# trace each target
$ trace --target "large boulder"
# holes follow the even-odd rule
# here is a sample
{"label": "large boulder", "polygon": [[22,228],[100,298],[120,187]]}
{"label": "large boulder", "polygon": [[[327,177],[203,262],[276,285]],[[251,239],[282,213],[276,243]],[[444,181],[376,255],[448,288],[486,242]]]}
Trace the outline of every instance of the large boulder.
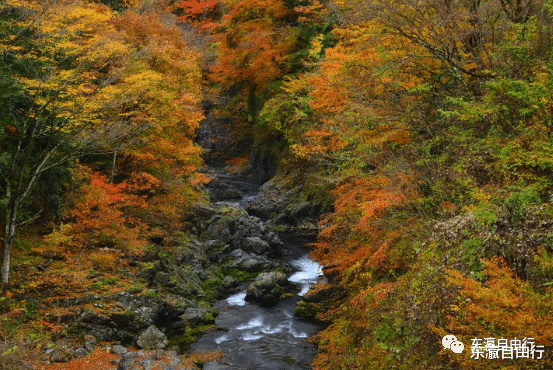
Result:
{"label": "large boulder", "polygon": [[259,195],[253,201],[248,204],[247,209],[248,213],[267,221],[266,226],[270,228],[276,228],[293,232],[297,232],[301,230],[302,234],[316,234],[318,230],[318,220],[323,208],[322,202],[325,199],[316,199],[312,196],[309,200],[304,198],[304,189],[302,185],[298,185],[291,187],[286,184],[284,178],[279,178],[275,177],[263,185],[260,189]]}
{"label": "large boulder", "polygon": [[[180,316],[184,311],[184,302],[180,305],[176,305],[159,296],[134,295],[122,293],[116,296],[118,304],[124,309],[126,314],[120,318],[131,317],[131,326],[129,323],[121,322],[121,327],[129,328],[129,326],[135,330],[140,329],[161,323],[178,321]],[[118,323],[118,321],[112,319],[112,322]]]}
{"label": "large boulder", "polygon": [[192,325],[211,324],[215,322],[215,316],[217,315],[217,311],[206,308],[198,307],[196,308],[190,307],[185,310],[185,313],[180,318],[188,325]]}
{"label": "large boulder", "polygon": [[214,294],[216,298],[220,299],[226,296],[231,292],[237,287],[239,283],[237,280],[230,276],[225,276],[225,277],[221,282],[219,286],[215,289]]}
{"label": "large boulder", "polygon": [[255,301],[265,305],[271,305],[277,302],[281,299],[283,293],[291,287],[291,283],[287,280],[286,275],[280,272],[270,272],[266,273],[263,273],[257,276],[255,280],[248,286],[245,299],[248,301]]}
{"label": "large boulder", "polygon": [[[212,205],[217,213],[209,220],[200,236],[206,245],[207,254],[220,253],[223,246],[228,245],[231,250],[251,248],[252,252],[259,253],[268,256],[274,256],[280,254],[283,245],[278,236],[266,228],[260,220],[256,217],[251,216],[244,210],[236,204],[223,202]],[[217,240],[217,243],[211,240]]]}
{"label": "large boulder", "polygon": [[[171,296],[166,299],[160,296],[135,295],[125,292],[115,294],[109,297],[103,297],[97,300],[97,305],[103,305],[109,302],[115,309],[110,314],[106,315],[97,310],[89,309],[83,311],[73,324],[73,330],[89,334],[99,341],[116,341],[128,345],[133,344],[145,329],[153,325],[165,328],[171,328],[175,332],[183,331],[177,324],[182,323],[181,316],[192,302],[177,296]],[[85,347],[90,351],[94,343],[85,343]]]}
{"label": "large boulder", "polygon": [[225,257],[231,252],[230,245],[226,243],[221,240],[209,240],[204,243],[205,252],[211,262],[219,263],[222,262]]}
{"label": "large boulder", "polygon": [[246,237],[242,244],[242,249],[247,252],[252,252],[258,254],[266,254],[271,252],[271,248],[268,242],[264,241],[258,235],[253,237]]}
{"label": "large boulder", "polygon": [[259,272],[268,269],[274,264],[266,258],[262,256],[251,253],[248,253],[240,249],[238,249],[231,252],[228,257],[228,261],[223,264],[223,271],[228,272],[232,272],[233,270],[237,270],[249,272]]}
{"label": "large boulder", "polygon": [[228,200],[237,200],[242,198],[243,194],[231,184],[225,181],[218,176],[207,184],[206,187],[209,191],[209,195],[211,202],[216,202]]}
{"label": "large boulder", "polygon": [[154,325],[152,325],[145,330],[139,337],[137,341],[137,345],[141,348],[146,349],[165,349],[168,344],[168,340],[165,334],[161,331]]}

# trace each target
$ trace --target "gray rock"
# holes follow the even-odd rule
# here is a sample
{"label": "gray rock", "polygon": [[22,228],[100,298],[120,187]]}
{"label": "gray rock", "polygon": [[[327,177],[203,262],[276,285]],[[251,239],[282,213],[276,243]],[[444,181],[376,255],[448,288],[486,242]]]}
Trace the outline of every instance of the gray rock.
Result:
{"label": "gray rock", "polygon": [[124,347],[120,345],[115,345],[111,347],[110,352],[111,353],[119,355],[122,355],[128,352],[128,350]]}
{"label": "gray rock", "polygon": [[233,200],[240,199],[243,194],[239,190],[234,188],[231,184],[221,180],[220,178],[216,178],[216,179],[212,181],[206,186],[209,191],[210,200],[213,202],[228,200]]}
{"label": "gray rock", "polygon": [[264,234],[263,239],[271,246],[272,250],[278,254],[280,248],[282,248],[284,244],[282,242],[277,234],[271,231],[267,230],[268,231]]}
{"label": "gray rock", "polygon": [[250,272],[257,272],[261,271],[266,270],[271,267],[272,264],[267,258],[253,254],[248,253],[240,249],[237,249],[230,253],[229,258],[229,262],[223,264],[223,271],[228,271],[234,269]]}
{"label": "gray rock", "polygon": [[49,355],[55,351],[55,349],[53,348],[48,348],[43,352],[47,355]]}
{"label": "gray rock", "polygon": [[238,283],[233,277],[229,276],[225,276],[221,283],[221,287],[225,289],[236,287],[238,284]]}
{"label": "gray rock", "polygon": [[263,304],[272,304],[277,302],[285,291],[285,288],[290,285],[283,273],[276,272],[261,273],[248,287],[246,293],[246,300],[259,302]]}
{"label": "gray rock", "polygon": [[[133,341],[135,333],[125,330],[111,326],[114,325],[108,321],[104,321],[103,323],[91,322],[83,322],[81,323],[83,327],[82,330],[85,330],[93,335],[103,341],[114,341],[121,342],[125,343]],[[92,345],[87,345],[87,349],[90,348],[94,349]]]}
{"label": "gray rock", "polygon": [[216,298],[220,299],[227,296],[239,283],[239,282],[234,279],[234,278],[230,276],[226,276],[221,282],[219,286],[214,290],[214,294]]}
{"label": "gray rock", "polygon": [[215,322],[214,315],[216,315],[216,311],[213,311],[206,308],[194,308],[190,307],[185,310],[185,313],[180,317],[185,323],[189,325],[210,324]]}
{"label": "gray rock", "polygon": [[90,352],[86,350],[86,349],[82,347],[79,347],[74,350],[73,354],[75,358],[80,358],[84,357]]}
{"label": "gray rock", "polygon": [[138,346],[144,349],[163,349],[167,347],[168,341],[166,335],[162,332],[154,325],[152,325],[142,333],[139,337],[137,341]]}
{"label": "gray rock", "polygon": [[163,286],[167,287],[171,287],[175,286],[175,282],[171,280],[171,275],[168,273],[161,271],[160,271],[155,274],[153,281],[153,283]]}
{"label": "gray rock", "polygon": [[222,253],[224,251],[230,247],[224,241],[220,240],[209,240],[204,243],[204,248],[205,252],[209,255]]}
{"label": "gray rock", "polygon": [[269,227],[276,227],[283,228],[297,232],[299,228],[304,232],[316,234],[318,229],[318,220],[323,208],[321,200],[312,199],[310,200],[302,200],[303,185],[299,185],[289,188],[284,179],[275,177],[263,185],[257,198],[246,207],[247,211],[251,214],[267,221],[266,225]]}
{"label": "gray rock", "polygon": [[[205,240],[205,249],[208,254],[218,253],[222,252],[222,246],[228,244],[231,250],[240,249],[246,249],[249,251],[262,254],[273,252],[282,245],[277,235],[271,232],[261,223],[260,219],[251,216],[236,204],[220,202],[212,205],[218,214],[210,219],[205,229],[201,234],[202,240]],[[271,248],[267,249],[267,243]]]}
{"label": "gray rock", "polygon": [[[184,312],[185,300],[180,299],[176,296],[172,296],[165,299],[160,296],[152,297],[144,295],[131,295],[124,293],[116,296],[117,300],[128,313],[116,315],[112,314],[108,323],[105,323],[116,327],[120,329],[135,333],[135,337],[147,327],[153,325],[163,324],[180,321],[179,317]],[[171,304],[166,300],[171,298]]]}
{"label": "gray rock", "polygon": [[51,357],[50,357],[52,362],[65,363],[70,362],[70,361],[72,357],[71,351],[67,349],[56,349],[51,353]]}
{"label": "gray rock", "polygon": [[86,342],[84,345],[84,349],[85,347],[87,351],[92,352],[94,351],[96,344],[92,342]]}
{"label": "gray rock", "polygon": [[232,235],[229,226],[229,220],[220,218],[213,222],[208,226],[206,231],[201,235],[206,239],[211,240],[218,239],[224,241],[230,240]]}
{"label": "gray rock", "polygon": [[257,198],[246,207],[247,211],[252,214],[263,219],[268,219],[275,216],[280,211],[285,208],[285,201],[282,195],[284,193],[279,186],[272,181],[268,181],[260,187],[260,192]]}
{"label": "gray rock", "polygon": [[133,295],[122,295],[117,299],[124,309],[133,313],[134,320],[138,322],[143,327],[153,325],[156,321],[160,307],[160,303],[153,299],[153,298],[142,295],[137,296]]}
{"label": "gray rock", "polygon": [[252,237],[246,237],[242,244],[242,249],[247,252],[252,252],[258,254],[266,254],[270,252],[271,248],[268,243],[257,236]]}
{"label": "gray rock", "polygon": [[123,355],[120,361],[117,370],[149,370],[153,369],[166,370],[188,370],[188,368],[182,364],[181,360],[175,352],[171,351],[163,352],[165,351],[156,350],[158,351],[147,351],[129,352]]}

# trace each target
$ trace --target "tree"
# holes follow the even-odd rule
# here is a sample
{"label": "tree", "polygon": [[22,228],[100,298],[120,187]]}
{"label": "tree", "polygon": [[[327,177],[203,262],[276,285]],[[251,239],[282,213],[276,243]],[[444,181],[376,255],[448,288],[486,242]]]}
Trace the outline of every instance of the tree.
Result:
{"label": "tree", "polygon": [[[201,117],[194,105],[197,99],[190,83],[190,72],[177,76],[183,70],[169,71],[174,66],[167,63],[163,54],[146,54],[120,26],[114,13],[106,6],[82,1],[38,2],[24,0],[9,0],[0,7],[3,33],[0,42],[3,69],[10,73],[2,82],[2,125],[0,129],[3,151],[0,162],[0,173],[3,191],[2,206],[5,216],[3,221],[1,285],[5,290],[9,281],[10,251],[20,225],[31,221],[33,217],[24,219],[21,213],[32,191],[43,174],[77,156],[93,153],[114,153],[135,143],[140,138],[142,144],[157,147],[162,151],[179,152],[174,142],[170,146],[159,142],[152,144],[146,133],[163,130],[160,121],[173,127],[182,121],[187,128],[180,138],[189,145],[182,148],[181,157],[196,156],[198,151],[192,148],[191,141],[187,136]],[[145,34],[135,34],[134,40],[142,39]],[[191,62],[186,56],[181,64]],[[175,78],[166,83],[169,75]],[[171,56],[180,51],[173,49]],[[168,88],[156,90],[164,85]]]}
{"label": "tree", "polygon": [[247,103],[248,120],[252,122],[256,120],[257,109],[261,106],[259,96],[271,92],[275,81],[282,79],[285,75],[293,73],[302,67],[306,53],[306,47],[312,38],[326,26],[323,17],[325,10],[318,1],[298,1],[268,0],[259,1],[249,0],[228,1],[229,11],[223,18],[219,27],[214,28],[214,36],[218,52],[218,59],[210,70],[211,79],[220,85],[224,91],[241,96]]}
{"label": "tree", "polygon": [[212,13],[219,3],[214,0],[190,0],[188,1],[182,0],[176,2],[173,7],[179,15],[180,19],[184,21],[196,21],[200,20],[210,13]]}
{"label": "tree", "polygon": [[[495,257],[490,260],[486,259],[481,260],[485,266],[483,273],[486,277],[485,283],[481,283],[454,270],[448,270],[447,281],[458,288],[459,299],[450,308],[448,318],[447,328],[436,330],[437,334],[446,333],[454,334],[462,341],[466,343],[476,336],[482,333],[495,338],[534,338],[537,345],[543,345],[549,348],[553,339],[553,324],[551,320],[550,313],[553,308],[550,299],[550,294],[541,294],[534,289],[529,282],[519,278],[502,258]],[[467,356],[457,359],[465,369],[501,369],[508,368],[503,364],[483,364]],[[522,364],[509,364],[514,369],[542,369],[544,360],[528,360]]]}

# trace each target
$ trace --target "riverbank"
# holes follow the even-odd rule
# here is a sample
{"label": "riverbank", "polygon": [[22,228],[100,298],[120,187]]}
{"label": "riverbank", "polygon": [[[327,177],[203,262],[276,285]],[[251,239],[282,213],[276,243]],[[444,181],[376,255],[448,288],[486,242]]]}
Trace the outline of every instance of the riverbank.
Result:
{"label": "riverbank", "polygon": [[[290,235],[281,236],[266,228],[263,221],[244,210],[257,196],[260,186],[223,173],[221,177],[239,197],[223,200],[220,193],[212,204],[197,204],[189,210],[185,221],[187,232],[158,244],[152,243],[142,255],[121,255],[120,271],[126,279],[111,275],[104,271],[89,271],[84,281],[88,285],[64,298],[46,301],[35,300],[38,310],[48,304],[60,308],[59,325],[49,334],[44,330],[33,344],[37,349],[34,356],[36,365],[18,364],[18,368],[56,369],[61,363],[69,369],[85,360],[89,369],[104,368],[105,364],[93,364],[99,352],[108,351],[112,357],[111,363],[119,369],[135,369],[147,362],[170,362],[175,370],[185,365],[186,359],[217,358],[219,351],[227,355],[218,364],[232,370],[243,363],[272,364],[287,368],[308,369],[315,352],[314,346],[305,340],[321,327],[307,320],[294,317],[295,305],[320,274],[318,266],[308,259],[305,244],[313,239]],[[273,283],[277,293],[269,302],[245,302],[245,291],[257,275],[270,271],[282,274],[288,278],[286,284]],[[189,361],[191,368],[203,365],[203,360]],[[239,300],[224,300],[228,295],[241,296]],[[25,321],[25,311],[14,319]],[[277,346],[280,357],[272,350],[262,350]],[[143,349],[138,356],[132,348]]]}

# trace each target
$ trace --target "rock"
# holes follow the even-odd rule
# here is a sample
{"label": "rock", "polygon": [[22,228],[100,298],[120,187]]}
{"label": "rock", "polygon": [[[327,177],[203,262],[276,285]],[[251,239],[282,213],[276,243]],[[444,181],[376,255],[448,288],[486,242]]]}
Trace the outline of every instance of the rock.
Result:
{"label": "rock", "polygon": [[171,280],[171,275],[168,273],[162,271],[158,271],[155,275],[153,279],[153,283],[156,284],[167,287],[173,287],[176,285],[175,282]]}
{"label": "rock", "polygon": [[222,252],[222,245],[229,245],[231,250],[242,249],[248,249],[249,251],[264,255],[275,254],[282,245],[280,240],[277,235],[269,231],[261,222],[257,217],[252,217],[243,209],[236,204],[232,203],[217,203],[212,206],[217,210],[217,215],[213,216],[207,223],[208,225],[201,234],[201,239],[205,241],[206,251],[209,254]]}
{"label": "rock", "polygon": [[131,288],[127,290],[128,295],[129,294],[133,294],[131,295],[137,294],[143,291],[144,289],[140,287],[133,287],[135,288]]}
{"label": "rock", "polygon": [[110,352],[111,353],[118,355],[120,355],[120,356],[128,352],[128,350],[124,347],[120,345],[115,345],[111,347]]}
{"label": "rock", "polygon": [[333,297],[338,291],[338,287],[333,285],[327,284],[325,288],[320,288],[315,291],[309,291],[303,295],[303,301],[308,302],[319,302],[330,301]]}
{"label": "rock", "polygon": [[219,240],[209,240],[204,243],[204,248],[205,252],[208,256],[209,260],[213,262],[221,262],[226,254],[230,253],[230,246],[223,241]]}
{"label": "rock", "polygon": [[[131,295],[124,293],[117,296],[116,299],[126,311],[131,313],[124,315],[129,317],[128,322],[124,324],[126,326],[120,326],[121,329],[131,330],[136,333],[138,333],[148,326],[169,323],[179,321],[179,317],[184,311],[184,307],[170,303],[160,297],[151,297],[143,295]],[[110,322],[110,324],[117,324],[114,316]],[[118,321],[123,324],[122,320]]]}
{"label": "rock", "polygon": [[53,348],[48,348],[43,352],[47,355],[49,355],[55,351],[55,349]]}
{"label": "rock", "polygon": [[278,149],[274,146],[270,146],[256,145],[250,153],[249,175],[250,173],[253,180],[258,183],[264,183],[271,179],[275,175],[277,167]]}
{"label": "rock", "polygon": [[51,353],[50,357],[52,362],[63,363],[71,362],[70,361],[72,357],[71,350],[65,349],[56,349]]}
{"label": "rock", "polygon": [[277,234],[271,231],[267,230],[263,236],[263,239],[271,246],[272,250],[276,255],[280,255],[279,250],[283,247],[283,243]]}
{"label": "rock", "polygon": [[85,347],[88,352],[94,352],[94,348],[96,348],[96,343],[97,345],[98,341],[95,336],[88,334],[83,337],[84,343],[84,349]]}
{"label": "rock", "polygon": [[262,186],[256,199],[247,206],[248,213],[264,220],[268,220],[266,224],[269,228],[276,227],[283,230],[296,231],[299,229],[305,234],[307,232],[316,234],[318,229],[318,220],[323,208],[321,201],[313,199],[301,200],[303,189],[302,185],[295,186],[286,190],[287,186],[282,178],[273,178]]}
{"label": "rock", "polygon": [[272,266],[272,263],[267,258],[253,254],[248,253],[240,249],[238,249],[231,252],[229,256],[229,261],[222,265],[223,271],[238,270],[249,272],[257,272],[261,271],[266,270]]}
{"label": "rock", "polygon": [[233,291],[234,288],[238,286],[239,282],[234,279],[234,278],[230,276],[226,276],[221,282],[219,286],[214,290],[214,296],[218,299],[224,298],[224,297],[228,296],[229,292]]}
{"label": "rock", "polygon": [[149,370],[153,369],[162,370],[192,370],[184,365],[175,351],[169,351],[165,352],[160,350],[148,351],[128,352],[122,356],[119,363],[117,370]]}
{"label": "rock", "polygon": [[315,319],[316,315],[322,310],[321,308],[321,304],[319,303],[311,302],[307,302],[302,300],[298,302],[295,308],[295,316],[307,318],[311,319]]}
{"label": "rock", "polygon": [[196,140],[201,147],[206,149],[203,157],[207,164],[217,163],[221,163],[233,157],[239,157],[249,152],[253,141],[253,136],[250,130],[240,130],[236,129],[237,122],[235,118],[219,116],[209,113],[200,126],[196,131]]}
{"label": "rock", "polygon": [[219,216],[215,216],[215,220],[212,221],[202,235],[202,237],[208,240],[213,240],[217,239],[225,242],[230,240],[232,235],[230,229],[230,219],[223,219]]}
{"label": "rock", "polygon": [[262,219],[268,219],[277,215],[279,211],[283,210],[285,206],[284,198],[281,196],[282,192],[279,186],[272,181],[269,181],[262,185],[258,196],[254,201],[249,203],[246,209],[249,213]]}
{"label": "rock", "polygon": [[285,291],[286,287],[290,286],[290,282],[286,278],[285,274],[278,272],[261,273],[248,287],[246,293],[246,301],[256,301],[263,304],[273,304],[280,300],[281,296]]}
{"label": "rock", "polygon": [[211,202],[217,202],[227,200],[235,200],[240,199],[243,195],[239,190],[235,188],[230,184],[224,181],[218,177],[211,181],[206,187],[209,191],[209,195]]}
{"label": "rock", "polygon": [[[135,327],[128,326],[124,329],[117,327],[117,324],[108,317],[107,318],[99,315],[99,313],[89,310],[85,310],[74,324],[77,326],[76,330],[87,333],[96,338],[103,341],[116,341],[122,343],[126,343],[130,344],[134,339],[135,333],[132,332]],[[85,347],[91,352],[94,350],[95,342],[86,342]]]}
{"label": "rock", "polygon": [[233,277],[229,276],[225,276],[221,283],[221,288],[226,289],[237,287],[238,283]]}
{"label": "rock", "polygon": [[216,316],[217,312],[213,310],[210,310],[206,308],[193,308],[191,307],[186,309],[184,314],[181,317],[182,320],[189,325],[211,324],[215,322],[214,316]]}
{"label": "rock", "polygon": [[258,254],[266,254],[270,252],[271,248],[268,243],[257,236],[252,237],[246,237],[242,244],[242,249],[247,252],[252,252]]}
{"label": "rock", "polygon": [[92,352],[94,351],[96,344],[91,342],[86,342],[84,346],[87,350],[87,351]]}
{"label": "rock", "polygon": [[89,352],[90,351],[86,351],[88,350],[82,347],[79,347],[74,350],[73,354],[75,358],[81,358],[86,356]]}
{"label": "rock", "polygon": [[139,337],[137,341],[138,346],[144,349],[163,349],[167,347],[168,341],[166,335],[162,332],[154,325],[152,325],[142,333]]}

